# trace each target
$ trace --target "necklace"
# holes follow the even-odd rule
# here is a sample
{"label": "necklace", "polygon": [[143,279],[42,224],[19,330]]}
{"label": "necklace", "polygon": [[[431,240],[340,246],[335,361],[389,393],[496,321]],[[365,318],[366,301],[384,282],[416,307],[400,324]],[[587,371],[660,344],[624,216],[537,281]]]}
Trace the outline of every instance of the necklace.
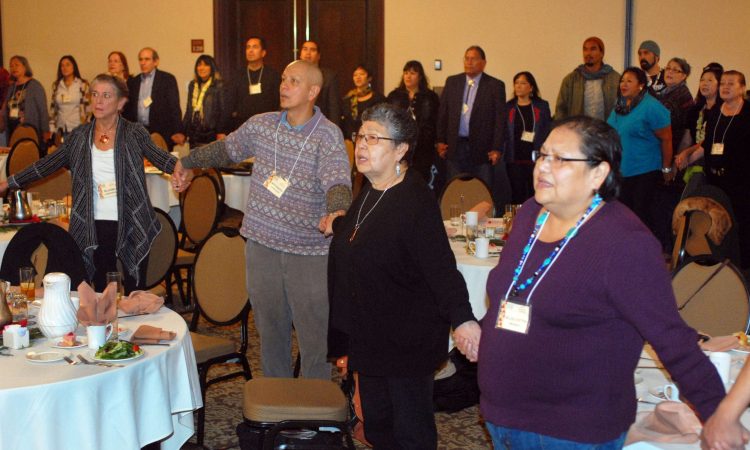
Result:
{"label": "necklace", "polygon": [[98,141],[102,144],[107,144],[111,140],[108,134],[117,124],[119,119],[116,119],[113,125],[108,128],[108,129],[103,131],[99,130],[101,134]]}
{"label": "necklace", "polygon": [[385,194],[395,183],[400,177],[397,176],[386,188],[381,194],[374,204],[365,215],[365,216],[360,219],[361,214],[370,192],[374,189],[371,187],[367,192],[359,209],[356,220],[354,229],[349,239],[349,242],[352,242],[355,238],[358,230],[363,223],[370,214],[376,207]]}

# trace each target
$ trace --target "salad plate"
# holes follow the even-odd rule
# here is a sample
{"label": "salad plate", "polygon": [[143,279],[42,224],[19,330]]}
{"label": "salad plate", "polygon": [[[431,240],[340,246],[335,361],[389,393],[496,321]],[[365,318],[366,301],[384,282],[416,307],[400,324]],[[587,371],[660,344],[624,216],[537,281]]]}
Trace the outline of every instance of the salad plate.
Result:
{"label": "salad plate", "polygon": [[97,350],[92,353],[92,358],[96,361],[103,362],[124,361],[128,361],[140,358],[146,353],[143,349],[136,345],[126,341],[109,341]]}
{"label": "salad plate", "polygon": [[33,363],[50,363],[54,362],[61,361],[67,356],[69,357],[72,353],[68,352],[51,351],[37,352],[31,351],[26,354],[26,360]]}

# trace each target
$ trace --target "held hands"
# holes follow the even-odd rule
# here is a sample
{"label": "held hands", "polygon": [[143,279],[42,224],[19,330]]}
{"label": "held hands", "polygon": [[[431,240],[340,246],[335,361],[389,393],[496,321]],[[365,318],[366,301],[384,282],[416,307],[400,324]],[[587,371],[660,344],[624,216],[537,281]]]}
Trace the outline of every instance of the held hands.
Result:
{"label": "held hands", "polygon": [[176,133],[171,136],[171,139],[175,144],[180,145],[184,144],[186,141],[186,136],[182,133]]}
{"label": "held hands", "polygon": [[3,181],[1,182],[0,183],[0,196],[4,195],[7,191],[9,186],[7,181]]}
{"label": "held hands", "polygon": [[494,150],[489,152],[488,153],[488,159],[494,167],[500,160],[502,155],[501,152],[497,151],[498,150]]}
{"label": "held hands", "polygon": [[333,235],[332,225],[335,218],[345,215],[345,211],[339,210],[324,216],[320,219],[318,229],[325,237],[329,237]]}
{"label": "held hands", "polygon": [[171,180],[173,188],[177,193],[182,192],[188,188],[193,177],[193,173],[192,170],[184,168],[179,159],[175,165]]}
{"label": "held hands", "polygon": [[481,328],[475,320],[465,322],[455,329],[453,335],[456,345],[460,352],[465,355],[470,362],[477,362],[478,358],[478,352],[481,335]]}

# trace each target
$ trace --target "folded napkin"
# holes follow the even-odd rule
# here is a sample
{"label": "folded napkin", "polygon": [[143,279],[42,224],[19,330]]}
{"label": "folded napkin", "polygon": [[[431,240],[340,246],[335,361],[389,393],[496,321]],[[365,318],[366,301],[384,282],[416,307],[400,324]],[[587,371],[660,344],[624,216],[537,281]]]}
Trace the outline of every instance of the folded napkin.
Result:
{"label": "folded napkin", "polygon": [[447,226],[445,227],[448,237],[452,237],[456,235],[458,232],[457,228],[453,227],[449,227]]}
{"label": "folded napkin", "polygon": [[702,350],[706,351],[719,352],[723,352],[738,348],[740,345],[738,338],[735,336],[719,336],[717,337],[711,337],[708,341],[702,342],[699,344]]}
{"label": "folded napkin", "polygon": [[171,331],[166,331],[161,328],[148,325],[141,325],[134,333],[130,340],[134,343],[141,344],[155,344],[162,340],[171,340],[176,337],[176,333]]}
{"label": "folded napkin", "polygon": [[658,404],[652,412],[643,412],[638,414],[635,422],[628,431],[625,445],[640,441],[646,441],[666,443],[693,443],[698,442],[702,427],[694,413],[685,403],[672,401],[665,401]]}
{"label": "folded napkin", "polygon": [[485,221],[490,214],[489,213],[493,207],[491,203],[486,201],[482,201],[471,208],[470,211],[478,213],[478,217],[480,221]]}
{"label": "folded napkin", "polygon": [[80,305],[77,315],[80,323],[85,326],[96,325],[104,325],[114,320],[117,315],[117,306],[116,302],[117,290],[117,283],[109,283],[102,294],[99,297],[87,282],[83,281],[79,285],[77,289],[80,301]]}
{"label": "folded napkin", "polygon": [[119,309],[128,314],[132,314],[153,313],[159,310],[164,305],[164,299],[148,291],[134,291],[127,297],[120,300]]}

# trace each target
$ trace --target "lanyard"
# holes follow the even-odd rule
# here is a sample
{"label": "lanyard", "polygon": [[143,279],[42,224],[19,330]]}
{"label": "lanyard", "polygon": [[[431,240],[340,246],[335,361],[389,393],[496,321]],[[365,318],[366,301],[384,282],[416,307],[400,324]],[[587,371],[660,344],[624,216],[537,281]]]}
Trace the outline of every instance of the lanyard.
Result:
{"label": "lanyard", "polygon": [[577,222],[576,225],[567,232],[564,238],[543,261],[537,270],[529,277],[516,287],[528,257],[536,242],[539,234],[543,228],[549,216],[549,211],[545,211],[537,220],[534,228],[524,249],[518,264],[514,272],[513,278],[505,297],[515,296],[533,284],[535,284],[526,300],[527,306],[530,302],[531,296],[541,280],[546,275],[547,271],[554,263],[568,243],[576,234],[585,221],[590,215],[602,202],[602,198],[597,194],[588,208]]}
{"label": "lanyard", "polygon": [[256,85],[260,83],[262,79],[263,69],[264,71],[264,66],[262,66],[260,72],[258,79],[258,82],[254,84],[252,82],[250,74],[250,70],[249,68],[247,72],[248,84],[252,86],[252,85]]}
{"label": "lanyard", "polygon": [[[744,103],[743,100],[738,107],[734,115],[732,115],[730,119],[728,124],[725,129],[722,138],[721,143],[723,146],[727,132],[733,121],[734,117],[738,115]],[[722,114],[720,107],[718,117],[715,125],[713,137],[712,144],[716,144],[716,133],[718,125],[721,120]]]}
{"label": "lanyard", "polygon": [[[315,132],[320,121],[324,114],[321,114],[317,120],[313,128],[307,136],[304,141],[300,149],[297,157],[294,163],[292,168],[289,173],[287,180],[291,179],[292,174],[298,162],[302,152],[311,135]],[[277,162],[277,154],[278,136],[278,132],[282,122],[283,116],[280,116],[279,123],[278,123],[274,138],[274,166],[273,175],[276,176]]]}
{"label": "lanyard", "polygon": [[532,120],[532,126],[531,130],[527,130],[525,120],[518,104],[516,102],[516,108],[522,121],[523,127],[523,131],[529,131],[533,132],[535,128],[535,115],[533,107],[533,104],[530,104]]}

